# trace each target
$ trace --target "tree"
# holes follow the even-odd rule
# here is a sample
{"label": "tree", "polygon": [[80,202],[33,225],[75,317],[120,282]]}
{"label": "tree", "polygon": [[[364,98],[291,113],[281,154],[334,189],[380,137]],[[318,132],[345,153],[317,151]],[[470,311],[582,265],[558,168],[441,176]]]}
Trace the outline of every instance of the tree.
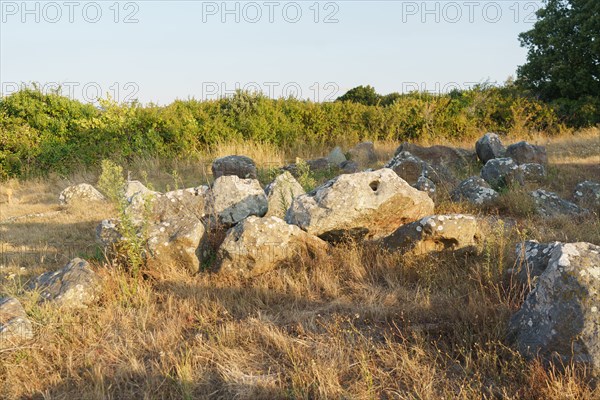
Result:
{"label": "tree", "polygon": [[365,86],[361,85],[350,90],[343,95],[337,98],[337,101],[346,101],[368,105],[377,105],[381,99],[381,96],[377,93],[373,87],[369,85]]}
{"label": "tree", "polygon": [[559,100],[590,101],[597,104],[600,97],[600,0],[544,0],[544,7],[537,12],[538,19],[533,28],[519,35],[521,46],[528,47],[527,62],[518,68],[518,84],[544,100],[550,101]]}

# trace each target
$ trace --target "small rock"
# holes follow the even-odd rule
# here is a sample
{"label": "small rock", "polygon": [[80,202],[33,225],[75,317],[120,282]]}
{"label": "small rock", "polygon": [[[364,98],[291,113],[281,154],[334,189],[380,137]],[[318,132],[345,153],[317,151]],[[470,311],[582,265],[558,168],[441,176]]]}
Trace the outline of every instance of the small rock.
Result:
{"label": "small rock", "polygon": [[584,242],[557,244],[551,251],[547,266],[541,274],[535,287],[528,295],[520,310],[511,318],[509,326],[509,340],[515,343],[519,352],[529,358],[541,357],[544,361],[554,361],[561,365],[565,365],[571,362],[583,364],[590,368],[592,374],[598,375],[600,366],[600,308],[600,246]]}
{"label": "small rock", "polygon": [[295,178],[287,171],[275,178],[265,189],[267,195],[268,209],[266,216],[276,216],[282,218],[284,218],[286,212],[295,197],[305,193],[305,191]]}
{"label": "small rock", "polygon": [[213,161],[212,168],[213,177],[216,179],[222,176],[236,176],[242,179],[257,179],[257,171],[255,163],[251,158],[240,155],[231,155],[225,157],[219,158]]}
{"label": "small rock", "polygon": [[19,301],[15,298],[9,297],[0,298],[0,349],[11,347],[17,345],[21,342],[33,338],[33,334],[32,325],[25,311]]}
{"label": "small rock", "polygon": [[417,181],[414,187],[419,190],[425,192],[433,199],[436,193],[436,186],[434,182],[427,178],[423,176],[420,176]]}
{"label": "small rock", "polygon": [[86,202],[93,201],[100,202],[106,200],[104,196],[96,189],[92,185],[85,183],[76,185],[70,186],[66,188],[60,193],[59,198],[59,203],[62,205],[66,205],[71,204],[74,202]]}
{"label": "small rock", "polygon": [[261,217],[267,213],[268,207],[268,202],[264,191],[257,180],[253,179],[242,179],[237,176],[221,176],[215,180],[208,194],[210,216],[217,218],[218,222],[226,226],[232,226],[247,217],[253,215]]}
{"label": "small rock", "polygon": [[463,201],[467,201],[474,204],[479,205],[492,202],[498,197],[498,193],[490,187],[490,185],[480,177],[473,176],[460,183],[451,193],[451,199],[456,202]]}
{"label": "small rock", "polygon": [[351,160],[357,163],[359,167],[366,167],[376,162],[377,158],[373,142],[362,142],[351,148],[348,152]]}
{"label": "small rock", "polygon": [[477,141],[475,146],[476,150],[477,156],[481,162],[485,165],[489,161],[493,159],[505,157],[506,150],[497,134],[492,132],[487,133]]}
{"label": "small rock", "polygon": [[392,250],[397,250],[417,255],[445,251],[475,251],[482,236],[481,228],[482,223],[473,216],[458,214],[436,215],[425,217],[418,221],[402,226],[389,236],[383,239],[382,243],[385,248]]}
{"label": "small rock", "polygon": [[327,157],[327,159],[328,163],[334,165],[338,166],[347,160],[342,150],[339,146],[337,146],[331,151]]}
{"label": "small rock", "polygon": [[365,236],[372,238],[384,236],[394,231],[398,226],[416,220],[433,212],[433,201],[424,193],[413,188],[390,169],[385,168],[376,171],[342,175],[326,183],[308,194],[296,197],[286,215],[286,221],[326,240],[336,241],[342,239],[347,235],[359,238]]}
{"label": "small rock", "polygon": [[576,185],[575,190],[573,196],[576,202],[581,205],[595,207],[600,207],[600,183],[595,182],[587,180]]}
{"label": "small rock", "polygon": [[41,301],[48,301],[60,307],[71,308],[82,308],[96,300],[98,296],[100,287],[100,280],[96,273],[91,269],[87,261],[79,258],[75,258],[68,263],[65,267],[59,270],[45,273],[36,278],[29,286],[30,290],[36,289],[40,291],[41,297]]}
{"label": "small rock", "polygon": [[[314,173],[336,171],[340,166],[332,164],[325,158],[319,158],[317,159],[304,161],[307,165],[310,172]],[[297,177],[299,174],[298,167],[296,163],[292,163],[281,168],[285,171],[289,171],[293,176]]]}
{"label": "small rock", "polygon": [[126,200],[130,201],[133,196],[140,194],[145,194],[154,195],[158,193],[149,189],[143,184],[137,180],[130,180],[126,182],[124,195]]}
{"label": "small rock", "polygon": [[359,164],[353,161],[349,160],[342,163],[340,166],[341,169],[343,174],[349,174],[359,172]]}
{"label": "small rock", "polygon": [[464,149],[438,145],[427,147],[420,146],[415,144],[404,142],[396,149],[395,154],[396,155],[403,151],[407,151],[434,167],[437,166],[441,166],[459,169],[466,167],[476,160],[476,156],[474,152]]}
{"label": "small rock", "polygon": [[529,183],[541,183],[545,180],[547,175],[546,170],[543,164],[530,163],[526,163],[518,166],[518,172],[520,175],[522,182]]}
{"label": "small rock", "polygon": [[522,141],[517,143],[509,145],[506,149],[506,157],[510,157],[518,164],[534,163],[538,164],[547,165],[547,159],[546,150],[543,146],[533,145],[525,141]]}
{"label": "small rock", "polygon": [[119,219],[105,219],[100,222],[96,229],[96,242],[102,246],[102,247],[107,248],[123,239],[122,236],[119,232],[118,227]]}
{"label": "small rock", "polygon": [[587,210],[582,208],[571,202],[560,198],[556,193],[551,192],[541,189],[539,189],[530,193],[536,204],[537,212],[541,215],[550,217],[560,215],[579,215],[587,212]]}
{"label": "small rock", "polygon": [[224,272],[238,274],[244,276],[255,276],[272,270],[286,259],[297,257],[299,253],[304,250],[316,251],[321,250],[326,250],[328,246],[325,242],[318,238],[305,232],[296,226],[288,224],[280,218],[274,216],[261,218],[250,216],[229,230],[217,253],[217,269]]}

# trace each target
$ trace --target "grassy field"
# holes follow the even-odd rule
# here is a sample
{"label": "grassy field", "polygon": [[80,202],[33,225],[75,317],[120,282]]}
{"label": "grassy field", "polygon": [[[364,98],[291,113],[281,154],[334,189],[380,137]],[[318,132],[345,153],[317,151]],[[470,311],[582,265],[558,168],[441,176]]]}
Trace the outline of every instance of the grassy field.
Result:
{"label": "grassy field", "polygon": [[[34,325],[36,339],[18,348],[0,350],[0,398],[71,399],[192,399],[199,398],[280,399],[483,399],[600,399],[600,388],[594,388],[581,369],[568,365],[545,370],[538,361],[526,361],[505,342],[507,320],[523,301],[523,293],[507,271],[514,266],[514,245],[525,239],[600,242],[600,218],[597,210],[585,217],[542,218],[534,215],[526,191],[538,187],[516,188],[503,193],[495,205],[484,210],[443,200],[436,208],[437,213],[460,212],[497,216],[506,222],[493,224],[478,256],[407,257],[352,243],[340,245],[327,254],[291,260],[286,267],[256,278],[244,279],[209,273],[194,274],[166,265],[149,273],[148,279],[136,279],[107,263],[94,243],[94,230],[99,221],[116,213],[111,207],[90,208],[87,204],[66,208],[58,206],[58,193],[69,184],[84,182],[96,184],[97,176],[87,175],[2,183],[0,195],[0,293],[19,297]],[[261,178],[265,184],[274,167],[299,156],[307,158],[326,154],[327,149],[298,149],[296,154],[285,154],[264,146],[249,143],[222,147],[207,155],[205,163],[181,164],[146,159],[128,167],[133,178],[149,181],[158,190],[195,186],[210,181],[210,162],[215,156],[238,153],[249,155],[262,167]],[[75,256],[85,256],[105,279],[101,300],[85,310],[56,312],[51,306],[36,304],[36,294],[22,294],[21,289],[32,276],[61,267]],[[569,199],[577,182],[600,177],[600,131],[592,129],[570,136],[526,138],[531,142],[546,145],[549,158],[548,179],[541,186]],[[375,143],[381,165],[388,160],[399,143]],[[472,149],[473,143],[451,143]]]}

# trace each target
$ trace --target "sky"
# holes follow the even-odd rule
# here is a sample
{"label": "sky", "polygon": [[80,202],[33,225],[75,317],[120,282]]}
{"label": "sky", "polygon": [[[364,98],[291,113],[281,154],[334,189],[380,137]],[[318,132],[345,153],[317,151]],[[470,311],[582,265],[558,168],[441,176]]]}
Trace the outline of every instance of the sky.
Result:
{"label": "sky", "polygon": [[38,82],[44,91],[61,85],[63,94],[84,101],[93,102],[108,95],[120,102],[136,100],[145,103],[167,104],[176,99],[211,99],[231,94],[236,88],[262,92],[271,97],[295,97],[317,101],[331,101],[357,85],[372,85],[381,94],[418,90],[436,93],[467,87],[479,82],[503,83],[525,60],[526,50],[520,47],[517,34],[532,28],[540,1],[251,1],[31,1],[10,1],[0,0],[0,92],[7,96],[25,83]]}

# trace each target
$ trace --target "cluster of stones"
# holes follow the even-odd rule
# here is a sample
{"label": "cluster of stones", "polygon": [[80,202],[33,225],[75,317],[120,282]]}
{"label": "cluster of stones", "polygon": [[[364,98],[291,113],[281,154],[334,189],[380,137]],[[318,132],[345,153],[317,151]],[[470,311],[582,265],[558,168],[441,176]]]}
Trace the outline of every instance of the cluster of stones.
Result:
{"label": "cluster of stones", "polygon": [[[483,165],[479,176],[473,176],[461,182],[450,194],[453,201],[466,201],[479,205],[488,204],[497,199],[499,195],[498,191],[510,185],[542,184],[547,178],[546,166],[547,162],[546,148],[523,141],[504,147],[498,135],[491,132],[486,134],[477,141],[475,147],[475,152],[479,160]],[[578,184],[574,190],[573,197],[574,202],[561,198],[555,193],[542,189],[533,190],[529,193],[536,207],[537,213],[543,216],[570,215],[579,215],[588,212],[587,207],[600,207],[600,184],[590,181],[586,181]]]}
{"label": "cluster of stones", "polygon": [[[448,190],[453,201],[467,201],[479,205],[491,202],[499,196],[498,190],[508,185],[545,182],[547,158],[544,147],[521,142],[504,147],[496,134],[488,133],[478,140],[474,152],[443,146],[422,147],[404,142],[382,169],[369,169],[378,161],[372,142],[361,143],[345,154],[338,146],[328,156],[307,162],[310,169],[335,168],[340,174],[307,194],[294,176],[298,167],[293,164],[283,167],[282,173],[263,189],[258,180],[255,162],[244,156],[228,156],[215,160],[212,167],[214,182],[210,185],[162,193],[151,191],[137,181],[128,182],[125,192],[128,222],[133,224],[139,235],[147,235],[148,258],[179,264],[197,272],[205,259],[214,260],[213,270],[249,277],[268,272],[303,253],[323,252],[336,243],[348,239],[369,241],[390,251],[413,255],[476,251],[485,235],[486,220],[463,214],[434,215],[434,203],[440,186]],[[600,363],[598,305],[600,270],[599,247],[588,243],[539,243],[531,241],[517,245],[516,277],[529,291],[522,308],[511,319],[510,336],[523,355],[585,362],[597,369]],[[42,275],[32,283],[31,290],[40,290],[40,301],[50,301],[61,307],[84,306],[97,297],[99,279],[84,260],[75,259],[60,271]],[[575,204],[541,188],[530,193],[541,215],[578,214],[585,212],[584,206],[597,206],[600,202],[600,184],[586,180],[576,186],[574,193]],[[31,326],[20,304],[13,298],[0,299],[0,339],[31,338]],[[98,242],[108,248],[126,239],[120,235],[120,220],[104,220],[97,228]],[[105,201],[102,195],[89,185],[68,187],[61,195],[60,202],[67,205],[76,200]],[[484,164],[480,174],[459,182],[451,170],[472,167],[478,159]],[[206,254],[211,234],[219,230],[225,232],[214,254]]]}

